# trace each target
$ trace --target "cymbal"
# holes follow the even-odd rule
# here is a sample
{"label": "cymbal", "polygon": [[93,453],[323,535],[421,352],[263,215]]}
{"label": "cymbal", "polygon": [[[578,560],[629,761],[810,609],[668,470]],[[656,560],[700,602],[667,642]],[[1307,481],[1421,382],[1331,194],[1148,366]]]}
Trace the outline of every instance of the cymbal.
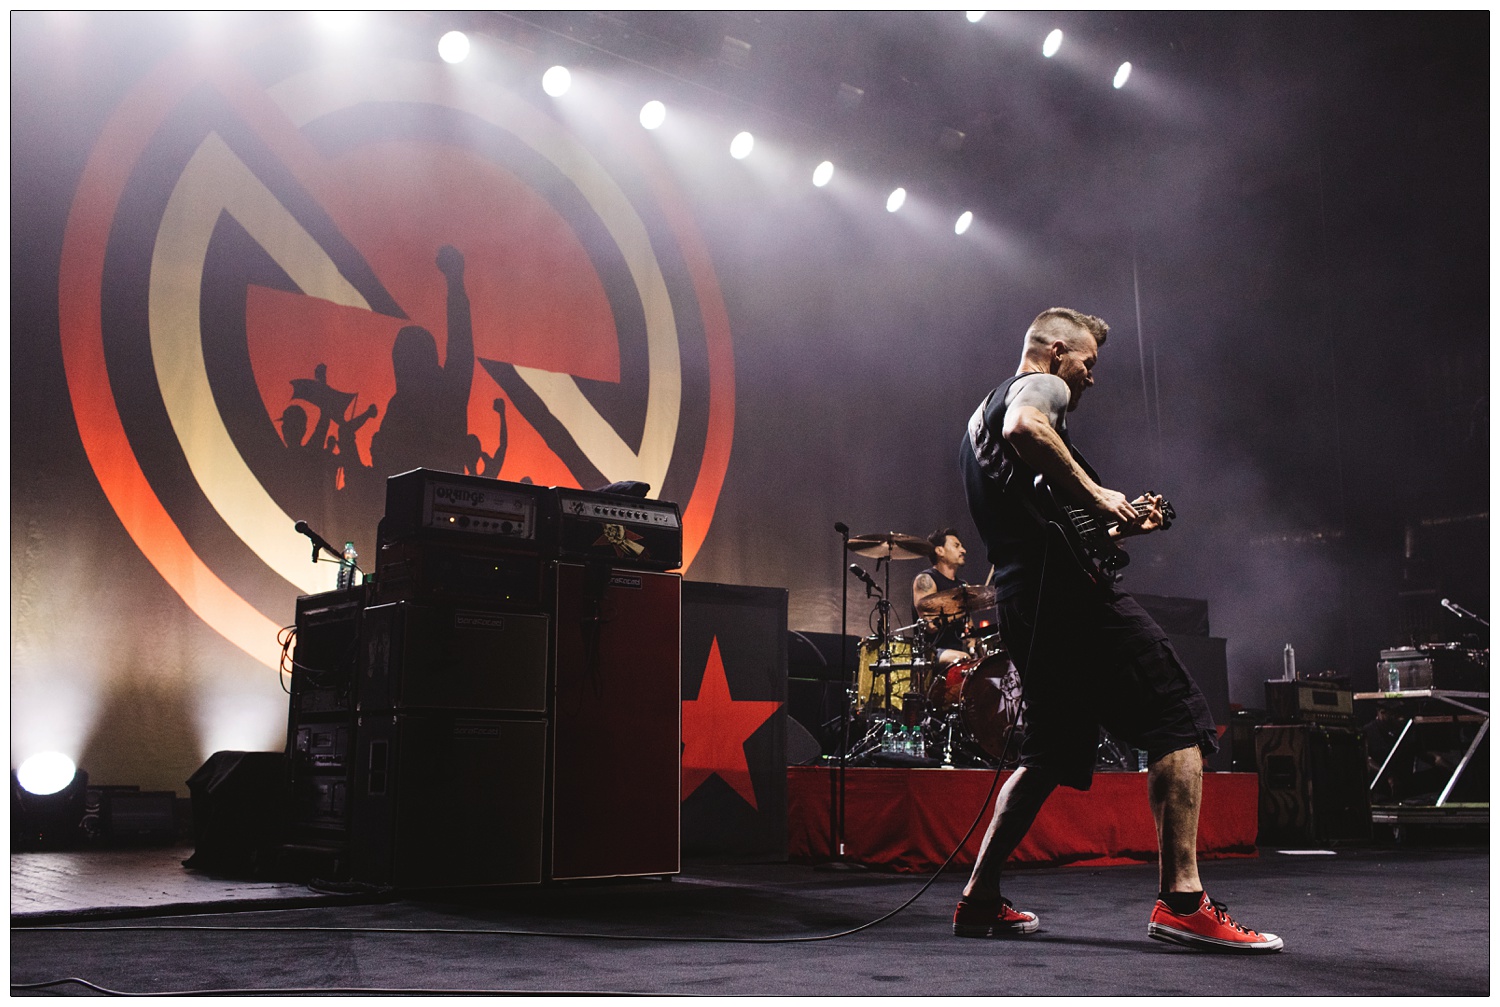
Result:
{"label": "cymbal", "polygon": [[964,585],[944,591],[937,592],[922,599],[917,606],[918,614],[926,616],[955,615],[966,613],[991,606],[995,603],[997,592],[993,586]]}
{"label": "cymbal", "polygon": [[852,537],[848,540],[848,550],[854,554],[871,558],[882,558],[896,560],[929,558],[931,550],[930,544],[925,538],[893,532],[874,533]]}

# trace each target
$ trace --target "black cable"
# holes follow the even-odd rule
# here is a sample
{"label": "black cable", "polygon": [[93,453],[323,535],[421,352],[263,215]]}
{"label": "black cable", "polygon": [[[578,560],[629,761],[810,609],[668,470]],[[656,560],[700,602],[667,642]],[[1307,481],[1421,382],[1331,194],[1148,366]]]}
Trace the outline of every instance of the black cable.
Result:
{"label": "black cable", "polygon": [[[880,917],[850,929],[830,934],[809,936],[754,938],[605,934],[486,929],[358,927],[305,927],[168,925],[140,926],[12,926],[12,932],[222,931],[227,932],[422,934],[434,934],[536,937],[675,943],[781,944],[813,943],[844,938],[874,927],[896,916],[918,900],[934,884],[964,847],[983,818],[995,794],[1003,768],[1003,758],[997,768],[988,793],[976,817],[958,844],[922,887],[902,904]],[[1014,727],[1008,729],[1006,749]]]}
{"label": "black cable", "polygon": [[78,977],[27,984],[10,984],[11,991],[33,991],[66,984],[76,984],[106,995],[130,997],[227,995],[225,996],[260,996],[269,994],[300,995],[339,994],[394,995],[518,996],[640,996],[661,995],[634,992],[587,990],[484,990],[421,988],[361,988],[331,987],[238,989],[220,989],[138,992],[112,990]]}

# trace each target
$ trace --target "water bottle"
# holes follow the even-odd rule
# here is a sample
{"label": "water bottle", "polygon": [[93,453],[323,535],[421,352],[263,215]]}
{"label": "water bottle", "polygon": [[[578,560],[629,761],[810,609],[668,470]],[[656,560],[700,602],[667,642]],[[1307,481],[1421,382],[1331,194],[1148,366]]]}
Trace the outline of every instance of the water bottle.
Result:
{"label": "water bottle", "polygon": [[925,735],[921,725],[911,727],[911,754],[915,756],[925,758],[927,754]]}
{"label": "water bottle", "polygon": [[881,740],[881,750],[887,754],[894,754],[899,751],[899,741],[894,724],[890,721],[886,721],[882,729]]}
{"label": "water bottle", "polygon": [[353,541],[346,541],[339,567],[337,577],[337,589],[343,590],[354,586],[354,576],[357,564],[357,554]]}
{"label": "water bottle", "polygon": [[1284,670],[1283,681],[1291,681],[1296,680],[1295,655],[1292,647],[1289,643],[1284,646],[1283,659],[1283,666]]}
{"label": "water bottle", "polygon": [[1400,679],[1399,668],[1396,662],[1392,661],[1386,663],[1387,677],[1387,682],[1386,691],[1391,692],[1398,692],[1402,691]]}

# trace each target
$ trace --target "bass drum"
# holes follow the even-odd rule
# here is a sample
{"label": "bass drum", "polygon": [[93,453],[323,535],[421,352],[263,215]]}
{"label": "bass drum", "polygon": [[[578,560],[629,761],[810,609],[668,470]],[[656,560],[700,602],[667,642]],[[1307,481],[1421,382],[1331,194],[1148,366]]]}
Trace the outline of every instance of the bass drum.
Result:
{"label": "bass drum", "polygon": [[976,662],[965,662],[959,702],[961,720],[967,737],[991,758],[1012,766],[1017,761],[1020,747],[1020,731],[1023,725],[1020,681],[1018,670],[1003,651]]}

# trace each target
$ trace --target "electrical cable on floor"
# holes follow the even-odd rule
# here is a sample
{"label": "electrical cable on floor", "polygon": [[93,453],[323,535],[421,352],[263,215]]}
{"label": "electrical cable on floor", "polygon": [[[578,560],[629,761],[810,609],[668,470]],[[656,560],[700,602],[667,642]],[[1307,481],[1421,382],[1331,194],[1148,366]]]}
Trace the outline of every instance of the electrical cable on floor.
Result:
{"label": "electrical cable on floor", "polygon": [[67,984],[75,984],[109,996],[137,997],[222,995],[227,996],[259,996],[269,994],[325,995],[329,994],[402,995],[512,996],[654,996],[658,994],[618,991],[580,990],[524,990],[413,988],[370,988],[322,987],[254,989],[218,989],[140,992],[120,991],[107,988],[78,977],[68,978],[39,983],[10,985],[13,991],[34,991]]}
{"label": "electrical cable on floor", "polygon": [[675,943],[787,944],[818,942],[848,937],[885,922],[906,909],[928,890],[962,849],[982,819],[993,797],[1003,769],[997,768],[990,789],[977,817],[954,850],[919,890],[899,906],[882,916],[853,928],[831,934],[787,937],[727,937],[642,935],[463,928],[433,928],[269,926],[214,926],[181,924],[136,926],[12,926],[12,932],[222,931],[228,932],[421,934],[536,937]]}
{"label": "electrical cable on floor", "polygon": [[[791,937],[705,937],[609,934],[484,929],[363,927],[275,927],[174,925],[89,927],[85,926],[12,926],[12,932],[221,931],[239,933],[345,933],[538,937],[669,943],[760,944],[796,944],[821,942],[849,937],[887,921],[911,906],[935,883],[968,842],[994,799],[1009,751],[1015,725],[1014,720],[1007,728],[1005,743],[987,795],[971,825],[949,855],[917,892],[891,911],[862,925],[832,934]],[[430,993],[453,995],[570,995],[567,991],[498,991],[302,989],[214,990],[144,994],[112,991],[75,977],[38,984],[12,984],[11,990],[35,990],[66,983],[76,983],[109,995],[135,996],[154,995],[251,995],[309,993],[334,993],[399,994]],[[1033,652],[1040,620],[1041,593],[1039,584],[1037,618],[1033,625],[1031,645]],[[645,995],[577,990],[572,995]],[[1043,553],[1042,580],[1045,584],[1047,552]]]}

